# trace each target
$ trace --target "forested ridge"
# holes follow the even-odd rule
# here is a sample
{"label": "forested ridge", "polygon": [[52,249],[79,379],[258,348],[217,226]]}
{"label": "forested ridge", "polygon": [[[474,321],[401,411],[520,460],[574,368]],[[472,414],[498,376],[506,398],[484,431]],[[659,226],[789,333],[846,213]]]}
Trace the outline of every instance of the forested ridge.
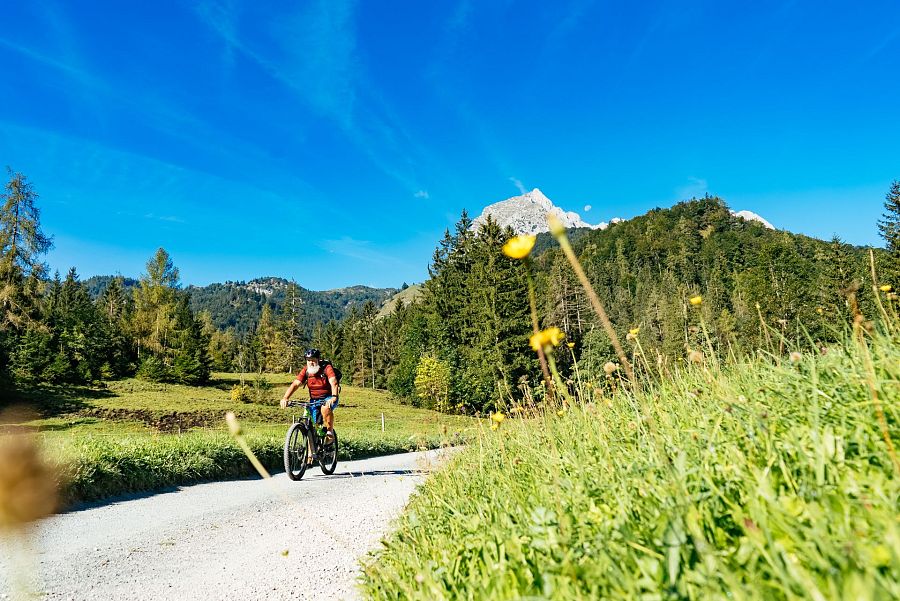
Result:
{"label": "forested ridge", "polygon": [[[292,282],[283,278],[275,277],[262,277],[247,281],[213,283],[206,286],[186,286],[184,290],[189,297],[192,310],[196,313],[207,312],[213,325],[220,330],[232,329],[240,337],[252,332],[257,328],[264,307],[268,306],[269,310],[277,313],[282,311]],[[373,288],[365,286],[354,286],[322,291],[313,291],[297,285],[299,302],[303,305],[300,326],[308,337],[317,323],[343,319],[350,307],[359,306],[370,300],[379,306],[397,292],[397,288]],[[83,281],[95,300],[117,276],[93,276]],[[121,278],[121,285],[128,291],[140,283],[132,278]]]}
{"label": "forested ridge", "polygon": [[[738,357],[761,348],[783,353],[787,341],[796,346],[821,348],[839,339],[845,325],[857,315],[872,318],[876,313],[869,249],[846,244],[836,237],[829,242],[773,229],[732,215],[723,199],[707,196],[617,223],[604,230],[576,230],[575,250],[622,340],[639,331],[643,351],[661,374],[709,346],[720,357]],[[482,411],[523,398],[541,398],[540,370],[528,346],[530,328],[526,290],[526,264],[503,256],[500,249],[513,232],[503,231],[490,219],[476,234],[470,230],[471,221],[465,213],[452,233],[448,231],[436,249],[420,303],[402,308],[382,322],[353,311],[338,328],[344,334],[329,349],[360,384],[373,378],[375,386],[386,386],[399,397],[449,410]],[[534,277],[541,327],[560,327],[565,334],[568,348],[559,357],[563,374],[573,378],[572,364],[577,359],[582,379],[604,383],[604,366],[617,359],[564,255],[548,234],[541,234],[535,246]],[[895,238],[886,237],[889,249],[872,249],[879,286],[896,286],[900,264]],[[888,228],[899,213],[900,187],[895,183],[888,195],[882,229]],[[688,298],[702,296],[701,314],[708,331],[700,329]],[[885,291],[887,300],[896,299],[895,293]]]}

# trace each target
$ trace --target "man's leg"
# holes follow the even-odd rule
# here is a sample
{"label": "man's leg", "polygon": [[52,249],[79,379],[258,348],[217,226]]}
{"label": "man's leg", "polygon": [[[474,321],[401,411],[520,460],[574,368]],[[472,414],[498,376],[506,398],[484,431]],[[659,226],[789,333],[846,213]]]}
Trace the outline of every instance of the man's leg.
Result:
{"label": "man's leg", "polygon": [[327,406],[322,406],[323,421],[325,425],[327,430],[333,430],[334,416],[333,409]]}

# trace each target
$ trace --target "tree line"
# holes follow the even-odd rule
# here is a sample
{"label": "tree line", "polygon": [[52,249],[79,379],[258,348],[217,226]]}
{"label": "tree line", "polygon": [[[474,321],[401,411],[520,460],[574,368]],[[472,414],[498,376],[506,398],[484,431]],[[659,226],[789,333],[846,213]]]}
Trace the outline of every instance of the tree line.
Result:
{"label": "tree line", "polygon": [[[0,218],[0,384],[6,388],[33,383],[85,383],[134,375],[151,380],[195,384],[207,382],[212,371],[297,372],[303,364],[302,349],[314,345],[343,370],[345,383],[389,390],[400,400],[452,412],[483,412],[511,401],[542,396],[541,372],[528,341],[532,332],[527,285],[532,280],[541,327],[560,327],[567,337],[556,358],[564,377],[604,382],[604,368],[616,355],[558,245],[546,234],[540,235],[528,263],[507,258],[500,249],[515,233],[489,219],[475,231],[466,212],[438,243],[419,299],[380,315],[381,291],[346,289],[360,304],[336,297],[312,306],[307,291],[292,282],[280,287],[278,303],[260,302],[255,316],[241,316],[241,329],[213,318],[181,284],[177,267],[164,248],[154,253],[138,281],[112,278],[91,290],[72,268],[65,277],[49,276],[42,258],[53,242],[42,230],[36,192],[23,175],[11,172],[3,191]],[[733,216],[722,199],[706,196],[612,225],[604,230],[573,230],[575,251],[622,338],[636,331],[646,356],[662,370],[675,366],[693,350],[712,347],[720,357],[739,356],[765,348],[781,353],[784,341],[813,347],[841,337],[840,325],[858,314],[874,317],[876,299],[870,283],[869,249],[769,229]],[[900,282],[900,182],[894,182],[886,198],[884,215],[878,224],[887,249],[875,249],[876,272],[884,286]],[[207,291],[224,313],[230,292],[217,289]],[[347,302],[343,318],[324,309],[334,302]],[[701,311],[689,310],[688,297],[703,295]]]}

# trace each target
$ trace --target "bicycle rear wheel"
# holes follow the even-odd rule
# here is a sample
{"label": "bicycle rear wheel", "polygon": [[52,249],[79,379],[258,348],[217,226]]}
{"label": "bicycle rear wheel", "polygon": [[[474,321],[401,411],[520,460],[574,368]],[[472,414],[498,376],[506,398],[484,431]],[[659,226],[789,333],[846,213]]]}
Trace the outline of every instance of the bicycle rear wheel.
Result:
{"label": "bicycle rear wheel", "polygon": [[338,439],[335,431],[331,442],[323,440],[321,444],[321,448],[319,460],[321,469],[324,474],[329,475],[333,474],[337,466],[338,448]]}
{"label": "bicycle rear wheel", "polygon": [[289,429],[286,435],[284,450],[284,460],[285,470],[289,478],[294,481],[300,480],[303,476],[306,470],[309,451],[306,428],[302,423],[294,423]]}

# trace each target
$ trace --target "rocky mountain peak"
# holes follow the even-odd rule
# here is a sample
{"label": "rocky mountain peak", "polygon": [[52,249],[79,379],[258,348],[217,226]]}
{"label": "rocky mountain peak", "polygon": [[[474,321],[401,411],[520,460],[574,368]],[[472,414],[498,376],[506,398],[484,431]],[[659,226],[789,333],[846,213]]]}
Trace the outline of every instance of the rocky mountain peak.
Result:
{"label": "rocky mountain peak", "polygon": [[535,234],[548,231],[547,214],[554,214],[567,228],[580,227],[600,227],[591,225],[584,221],[577,212],[567,212],[554,205],[551,200],[544,195],[540,189],[536,188],[528,192],[487,206],[483,211],[473,222],[472,229],[476,230],[489,216],[502,227],[510,226],[518,234]]}

